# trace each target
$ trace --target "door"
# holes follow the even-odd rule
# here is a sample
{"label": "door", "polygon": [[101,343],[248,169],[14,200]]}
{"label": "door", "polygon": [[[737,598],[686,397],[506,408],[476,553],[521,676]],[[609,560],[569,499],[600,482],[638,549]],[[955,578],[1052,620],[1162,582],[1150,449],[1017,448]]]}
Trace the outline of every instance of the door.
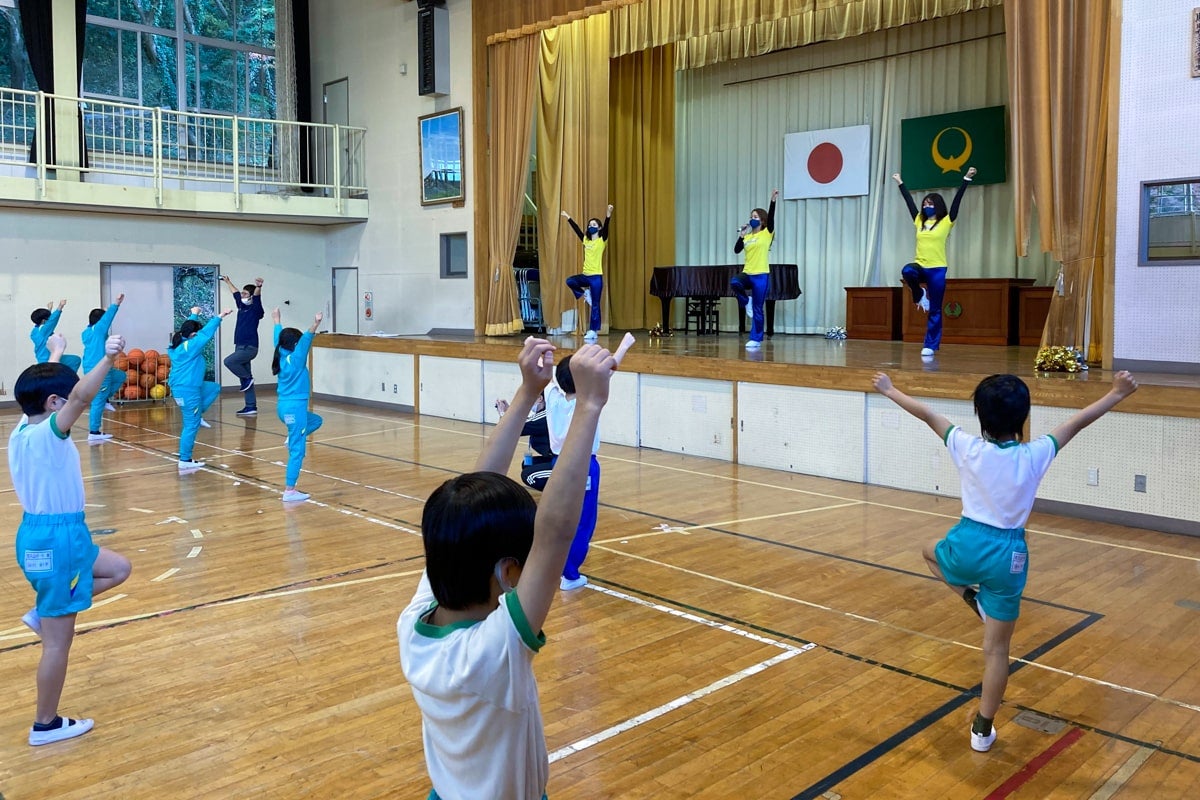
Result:
{"label": "door", "polygon": [[[323,119],[324,124],[345,126],[349,126],[349,98],[348,77],[323,84]],[[345,185],[351,182],[350,175],[349,143],[347,137],[342,137],[335,154],[332,132],[329,132],[326,146],[328,171],[324,178],[325,183],[332,184],[334,179],[333,169],[334,157],[340,161],[341,184]]]}
{"label": "door", "polygon": [[333,268],[333,333],[359,334],[358,297],[358,269],[353,267]]}

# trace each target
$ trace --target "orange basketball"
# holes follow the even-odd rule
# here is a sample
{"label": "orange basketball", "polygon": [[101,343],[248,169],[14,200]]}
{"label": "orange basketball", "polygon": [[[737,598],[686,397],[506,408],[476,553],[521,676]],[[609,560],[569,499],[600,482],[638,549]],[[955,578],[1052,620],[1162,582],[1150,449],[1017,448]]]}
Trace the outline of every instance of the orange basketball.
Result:
{"label": "orange basketball", "polygon": [[148,356],[146,356],[141,363],[140,368],[143,373],[152,374],[157,373],[158,364],[157,359],[152,359]]}
{"label": "orange basketball", "polygon": [[159,362],[160,366],[165,365],[169,367],[171,363],[171,359],[169,355],[165,353],[159,355]]}
{"label": "orange basketball", "polygon": [[157,369],[156,374],[157,380],[161,383],[166,381],[169,375],[169,367],[160,363]]}
{"label": "orange basketball", "polygon": [[144,352],[144,358],[147,360],[157,360],[160,355],[158,351],[151,349],[149,349]]}
{"label": "orange basketball", "polygon": [[123,353],[119,353],[114,360],[113,365],[116,369],[124,371],[128,368],[128,357]]}
{"label": "orange basketball", "polygon": [[142,349],[134,348],[127,351],[126,356],[127,354],[128,362],[132,365],[136,365],[140,364],[144,357]]}
{"label": "orange basketball", "polygon": [[147,390],[156,384],[156,376],[152,374],[143,374],[140,376],[139,383],[140,387]]}
{"label": "orange basketball", "polygon": [[138,385],[139,377],[138,369],[128,369],[126,372],[126,384],[129,385],[134,386]]}
{"label": "orange basketball", "polygon": [[164,396],[170,396],[171,392],[169,384],[165,383],[160,383],[156,385],[164,390]]}
{"label": "orange basketball", "polygon": [[124,387],[123,394],[124,399],[129,400],[135,400],[139,399],[142,391],[140,387],[135,385],[129,385]]}

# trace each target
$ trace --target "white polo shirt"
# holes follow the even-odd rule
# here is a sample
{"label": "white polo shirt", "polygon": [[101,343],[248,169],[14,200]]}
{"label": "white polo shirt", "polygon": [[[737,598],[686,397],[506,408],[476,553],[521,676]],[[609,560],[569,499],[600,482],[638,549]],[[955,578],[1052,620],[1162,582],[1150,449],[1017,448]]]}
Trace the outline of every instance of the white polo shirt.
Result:
{"label": "white polo shirt", "polygon": [[17,498],[27,513],[48,515],[80,512],[84,510],[85,496],[78,449],[67,433],[57,428],[57,414],[52,414],[47,420],[31,425],[25,415],[10,436],[8,455],[9,467]]}
{"label": "white polo shirt", "polygon": [[1058,451],[1058,444],[1051,435],[1044,435],[1028,443],[1010,442],[998,443],[968,434],[957,426],[950,426],[945,439],[952,461],[959,470],[961,481],[963,516],[997,528],[1008,530],[1024,527],[1032,508],[1040,482]]}
{"label": "white polo shirt", "polygon": [[546,639],[531,630],[515,591],[503,595],[499,607],[483,620],[436,626],[427,621],[436,604],[427,576],[423,573],[412,601],[402,613],[397,624],[402,669],[422,714],[424,751],[432,784],[441,800],[541,800],[548,781],[548,757],[532,658]]}
{"label": "white polo shirt", "polygon": [[[568,398],[558,385],[551,382],[544,391],[546,406],[546,416],[552,454],[559,455],[566,439],[577,401],[575,397]],[[593,455],[597,453],[600,445],[600,435],[598,425],[592,448]]]}

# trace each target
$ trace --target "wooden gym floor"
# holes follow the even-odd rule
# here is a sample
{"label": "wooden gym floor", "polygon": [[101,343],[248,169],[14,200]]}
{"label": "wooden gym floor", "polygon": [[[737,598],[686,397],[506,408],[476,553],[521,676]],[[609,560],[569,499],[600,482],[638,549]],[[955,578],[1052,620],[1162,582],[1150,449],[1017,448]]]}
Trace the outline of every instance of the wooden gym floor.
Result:
{"label": "wooden gym floor", "polygon": [[[658,452],[604,445],[600,523],[584,570],[593,582],[557,603],[546,627],[550,642],[536,661],[551,760],[550,798],[846,798],[931,797],[1180,798],[1200,795],[1200,540],[1045,515],[1030,519],[1031,577],[1013,648],[1013,671],[992,752],[976,755],[967,744],[982,668],[980,624],[974,615],[926,573],[919,551],[958,518],[957,501]],[[208,414],[214,428],[200,431],[197,453],[211,468],[181,478],[174,465],[178,417],[172,405],[128,407],[108,416],[112,443],[80,446],[89,500],[88,519],[100,543],[131,557],[133,578],[81,615],[61,711],[96,718],[96,729],[81,739],[39,748],[28,747],[39,645],[18,620],[33,598],[10,553],[20,513],[6,470],[0,480],[0,522],[7,546],[0,582],[0,796],[7,798],[423,798],[427,792],[418,713],[399,668],[395,624],[422,570],[419,524],[423,500],[446,476],[471,468],[484,426],[327,403],[299,485],[314,501],[282,508],[284,430],[265,391],[257,420],[237,418],[238,395],[227,396]],[[18,415],[0,414],[4,446]]]}

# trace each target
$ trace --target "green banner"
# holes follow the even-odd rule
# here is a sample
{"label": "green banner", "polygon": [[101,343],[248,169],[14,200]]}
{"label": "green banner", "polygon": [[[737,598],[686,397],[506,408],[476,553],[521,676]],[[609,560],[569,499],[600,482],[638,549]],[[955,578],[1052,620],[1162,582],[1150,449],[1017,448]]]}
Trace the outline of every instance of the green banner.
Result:
{"label": "green banner", "polygon": [[986,108],[901,120],[901,175],[907,188],[913,191],[957,186],[969,167],[974,166],[978,172],[974,179],[975,185],[1006,182],[1007,151],[1005,106]]}

